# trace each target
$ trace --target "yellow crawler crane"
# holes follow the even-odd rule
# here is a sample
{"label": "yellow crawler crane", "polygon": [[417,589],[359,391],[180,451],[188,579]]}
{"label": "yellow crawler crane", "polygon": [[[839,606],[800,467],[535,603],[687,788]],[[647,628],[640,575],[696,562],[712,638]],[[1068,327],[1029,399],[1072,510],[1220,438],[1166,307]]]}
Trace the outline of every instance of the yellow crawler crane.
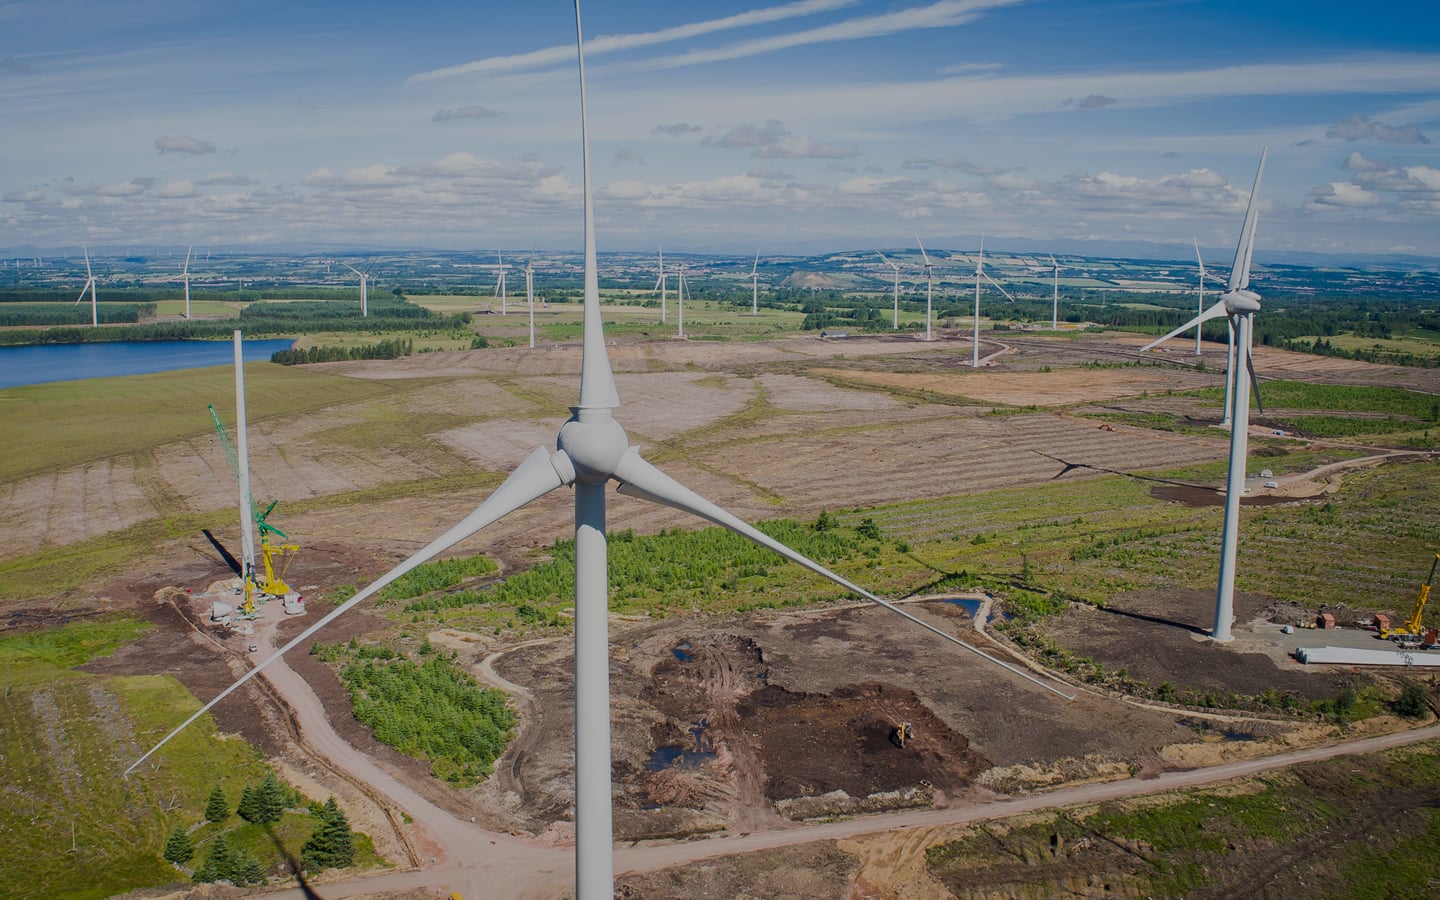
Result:
{"label": "yellow crawler crane", "polygon": [[1436,553],[1429,575],[1422,584],[1411,613],[1399,627],[1381,631],[1381,637],[1387,639],[1417,638],[1426,633],[1423,624],[1423,616],[1430,592],[1432,583],[1438,567],[1440,567],[1440,553]]}
{"label": "yellow crawler crane", "polygon": [[[247,615],[253,615],[254,609],[252,594],[256,591],[264,595],[283,599],[291,590],[284,580],[284,574],[300,548],[283,531],[268,523],[268,517],[278,504],[277,499],[262,511],[252,498],[247,498],[259,537],[260,572],[256,572],[252,562],[242,576],[245,583],[245,596],[244,609]],[[240,476],[240,465],[238,455],[225,426],[213,405],[208,405],[214,427],[238,480]],[[281,543],[272,542],[272,535],[279,538]]]}

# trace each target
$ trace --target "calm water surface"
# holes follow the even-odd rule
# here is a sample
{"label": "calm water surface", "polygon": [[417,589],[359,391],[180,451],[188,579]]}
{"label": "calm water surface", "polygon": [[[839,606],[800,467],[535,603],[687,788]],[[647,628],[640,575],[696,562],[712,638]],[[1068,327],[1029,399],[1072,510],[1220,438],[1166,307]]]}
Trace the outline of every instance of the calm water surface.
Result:
{"label": "calm water surface", "polygon": [[[213,341],[109,342],[101,343],[0,347],[0,388],[84,379],[140,374],[233,364],[233,343],[229,339]],[[244,341],[243,356],[247,362],[269,359],[273,353],[291,346],[291,339]]]}

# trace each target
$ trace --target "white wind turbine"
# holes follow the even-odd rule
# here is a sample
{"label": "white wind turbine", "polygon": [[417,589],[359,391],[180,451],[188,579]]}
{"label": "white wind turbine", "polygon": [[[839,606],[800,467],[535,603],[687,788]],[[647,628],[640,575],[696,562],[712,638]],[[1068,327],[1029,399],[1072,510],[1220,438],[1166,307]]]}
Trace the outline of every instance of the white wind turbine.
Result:
{"label": "white wind turbine", "polygon": [[923,267],[926,280],[927,290],[925,341],[932,340],[931,322],[932,318],[932,298],[933,290],[932,265],[917,233],[915,233],[916,240],[922,253]]}
{"label": "white wind turbine", "polygon": [[[1236,360],[1235,340],[1236,336],[1232,322],[1228,330],[1225,396],[1221,426],[1228,426],[1231,421],[1231,404],[1233,381],[1233,372]],[[1199,272],[1197,292],[1197,316],[1204,312],[1204,278],[1210,277],[1223,285],[1227,284],[1206,271],[1197,241],[1192,238],[1195,247]],[[1201,355],[1201,345],[1203,326],[1196,325],[1196,344],[1195,355]]]}
{"label": "white wind turbine", "polygon": [[678,328],[677,337],[682,340],[685,338],[684,327],[684,303],[687,286],[685,276],[685,267],[683,264],[678,268],[677,277],[677,297],[678,319]]}
{"label": "white wind turbine", "polygon": [[982,279],[988,281],[1004,295],[1010,302],[1014,303],[1014,298],[1009,293],[983,270],[983,256],[984,236],[982,235],[975,273],[975,294],[972,345],[972,367],[979,367],[979,328],[981,285]]}
{"label": "white wind turbine", "polygon": [[526,263],[524,271],[529,314],[529,346],[532,350],[535,346],[534,309],[533,272],[532,267],[534,252],[533,246],[532,251]]}
{"label": "white wind turbine", "polygon": [[758,261],[759,251],[758,248],[751,274],[752,284],[752,315],[758,316]]}
{"label": "white wind turbine", "polygon": [[507,293],[506,274],[507,268],[503,262],[503,255],[497,250],[498,270],[498,275],[494,295],[499,297],[502,301],[502,316],[507,314]]}
{"label": "white wind turbine", "polygon": [[182,272],[182,277],[184,284],[185,312],[184,316],[187,320],[191,317],[190,300],[190,285],[188,273],[188,266],[191,256],[193,250],[193,246],[187,248],[187,254]]}
{"label": "white wind turbine", "polygon": [[655,287],[652,291],[659,290],[661,301],[661,314],[660,323],[665,324],[667,320],[667,273],[664,266],[663,255],[663,245],[659,249],[659,275]]}
{"label": "white wind turbine", "polygon": [[894,277],[893,290],[893,309],[892,330],[898,330],[898,304],[900,289],[899,266],[877,251],[877,255],[888,265],[892,268]]}
{"label": "white wind turbine", "polygon": [[[614,478],[621,493],[689,512],[751,540],[1036,685],[1067,698],[1074,696],[1018,667],[998,659],[845,580],[689,490],[641,458],[612,412],[620,403],[605,348],[598,289],[582,52],[578,52],[581,92],[585,270],[581,372],[578,404],[560,431],[555,453],[537,447],[486,500],[455,526],[302,632],[219,694],[125,771],[126,776],[169,740],[281,656],[310,639],[317,631],[411,570],[511,512],[560,487],[572,486],[575,500],[575,576],[576,866],[577,896],[583,900],[608,900],[613,896],[607,550],[605,485]],[[577,0],[577,45],[580,24]]]}
{"label": "white wind turbine", "polygon": [[93,274],[88,253],[88,245],[84,249],[87,272],[87,279],[77,299],[76,306],[84,299],[86,291],[90,293],[92,305],[92,327],[98,327],[98,305],[96,295],[96,280]]}
{"label": "white wind turbine", "polygon": [[369,272],[374,263],[363,272],[348,264],[343,264],[348,269],[357,275],[360,279],[360,302],[362,313],[362,317],[368,317],[368,286]]}
{"label": "white wind turbine", "polygon": [[1232,640],[1233,598],[1239,522],[1239,507],[1246,483],[1250,393],[1254,387],[1259,405],[1258,385],[1254,381],[1253,352],[1253,316],[1261,307],[1260,297],[1249,289],[1251,264],[1258,211],[1256,201],[1267,152],[1263,151],[1250,196],[1226,290],[1215,304],[1172,332],[1142,348],[1143,352],[1206,321],[1223,316],[1227,317],[1236,336],[1236,348],[1239,359],[1232,363],[1232,373],[1227,373],[1227,382],[1233,382],[1231,397],[1231,437],[1229,454],[1220,568],[1212,640],[1223,643]]}
{"label": "white wind turbine", "polygon": [[1052,263],[1053,283],[1052,316],[1052,331],[1058,331],[1058,273],[1062,267],[1056,261],[1052,253],[1050,259]]}

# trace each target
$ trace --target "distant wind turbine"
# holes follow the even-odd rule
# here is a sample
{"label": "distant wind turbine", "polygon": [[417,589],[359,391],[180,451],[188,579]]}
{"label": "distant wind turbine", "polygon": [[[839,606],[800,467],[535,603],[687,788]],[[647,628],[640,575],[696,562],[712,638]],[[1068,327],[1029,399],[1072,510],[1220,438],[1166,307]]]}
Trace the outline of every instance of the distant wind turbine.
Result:
{"label": "distant wind turbine", "polygon": [[507,298],[506,267],[503,262],[503,255],[497,251],[498,269],[498,276],[494,296],[498,296],[502,301],[502,316],[507,315]]}
{"label": "distant wind turbine", "polygon": [[191,318],[190,299],[190,285],[188,273],[188,266],[193,248],[193,246],[187,248],[187,254],[182,272],[182,276],[184,283],[185,313],[184,316],[187,320]]}
{"label": "distant wind turbine", "polygon": [[1059,272],[1062,267],[1056,261],[1052,253],[1050,259],[1052,264],[1053,278],[1052,322],[1052,330],[1058,331],[1058,276]]}
{"label": "distant wind turbine", "polygon": [[677,283],[678,331],[676,336],[682,340],[685,338],[684,327],[684,303],[687,287],[685,276],[686,269],[683,264],[678,268]]}
{"label": "distant wind turbine", "polygon": [[363,272],[348,264],[343,264],[348,269],[360,277],[360,302],[362,313],[362,317],[368,317],[368,286],[369,272],[374,265],[374,262]]}
{"label": "distant wind turbine", "polygon": [[898,304],[900,289],[899,266],[877,251],[877,255],[888,265],[892,268],[894,280],[893,287],[893,312],[892,329],[898,330]]}
{"label": "distant wind turbine", "polygon": [[661,301],[661,314],[660,323],[665,324],[667,320],[667,298],[666,294],[667,290],[667,273],[664,266],[663,255],[663,245],[659,249],[659,276],[656,283],[656,287],[652,291],[659,290]]}
{"label": "distant wind turbine", "polygon": [[932,340],[932,299],[933,289],[932,266],[917,232],[915,236],[919,247],[922,253],[923,266],[927,290],[926,315],[925,336],[924,340],[928,341]]}
{"label": "distant wind turbine", "polygon": [[526,289],[529,312],[529,346],[532,350],[535,346],[534,309],[533,272],[532,267],[534,252],[534,246],[524,268]]}
{"label": "distant wind turbine", "polygon": [[1009,293],[984,271],[984,258],[983,253],[984,237],[982,234],[975,274],[975,295],[972,346],[972,367],[979,367],[979,332],[981,284],[982,280],[987,281],[999,290],[1010,302],[1014,303],[1014,298]]}
{"label": "distant wind turbine", "polygon": [[758,262],[759,250],[757,250],[751,274],[752,282],[752,315],[758,316]]}
{"label": "distant wind turbine", "polygon": [[76,301],[76,306],[83,300],[87,289],[90,293],[92,304],[92,327],[98,327],[98,305],[96,295],[96,281],[91,268],[87,245],[84,249],[87,272],[87,279]]}
{"label": "distant wind turbine", "polygon": [[1250,394],[1253,387],[1259,405],[1258,384],[1254,377],[1253,356],[1253,317],[1261,308],[1260,296],[1249,289],[1251,265],[1258,212],[1256,202],[1267,153],[1262,151],[1226,289],[1216,304],[1175,330],[1142,348],[1144,352],[1206,321],[1223,316],[1227,317],[1237,337],[1236,347],[1239,358],[1231,367],[1233,374],[1227,373],[1227,383],[1233,382],[1230,442],[1220,569],[1212,639],[1220,643],[1232,640],[1233,600],[1235,572],[1237,560],[1240,502],[1246,486]]}

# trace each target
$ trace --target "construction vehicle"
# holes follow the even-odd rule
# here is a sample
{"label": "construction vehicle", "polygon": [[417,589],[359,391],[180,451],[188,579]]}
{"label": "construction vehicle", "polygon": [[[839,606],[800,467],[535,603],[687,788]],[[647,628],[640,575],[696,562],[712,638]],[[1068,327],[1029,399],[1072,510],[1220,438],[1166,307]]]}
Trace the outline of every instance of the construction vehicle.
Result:
{"label": "construction vehicle", "polygon": [[[248,571],[240,572],[243,585],[244,600],[241,608],[248,618],[255,615],[254,593],[282,599],[294,596],[293,602],[299,602],[298,597],[283,579],[286,571],[299,549],[299,545],[289,541],[288,535],[268,522],[268,518],[277,506],[278,500],[273,501],[262,510],[250,496],[246,498],[260,540],[259,553],[263,571],[257,573],[253,561],[246,560]],[[237,479],[241,478],[240,461],[235,447],[224,424],[212,404],[208,408],[218,437]],[[272,542],[272,536],[278,537],[281,543]],[[207,534],[213,544],[215,539]]]}
{"label": "construction vehicle", "polygon": [[1437,568],[1440,567],[1440,553],[1436,553],[1428,576],[1421,586],[1412,611],[1402,624],[1395,628],[1381,629],[1379,633],[1381,638],[1397,641],[1406,640],[1414,642],[1427,636],[1427,631],[1423,625],[1423,616]]}
{"label": "construction vehicle", "polygon": [[904,749],[907,742],[914,738],[914,731],[912,725],[909,721],[901,721],[896,724],[892,735],[892,739],[900,749]]}

